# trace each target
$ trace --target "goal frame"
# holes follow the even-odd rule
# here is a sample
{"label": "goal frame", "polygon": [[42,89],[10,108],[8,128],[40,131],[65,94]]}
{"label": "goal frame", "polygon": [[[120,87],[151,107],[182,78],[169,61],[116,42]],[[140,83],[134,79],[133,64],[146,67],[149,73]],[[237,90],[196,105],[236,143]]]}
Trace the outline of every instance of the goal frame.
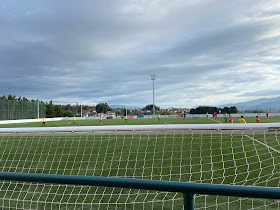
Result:
{"label": "goal frame", "polygon": [[61,133],[94,133],[113,132],[120,131],[125,132],[158,131],[172,131],[205,130],[211,131],[220,130],[226,130],[230,131],[231,130],[280,130],[280,123],[247,123],[245,124],[179,124],[157,125],[134,125],[112,126],[83,126],[61,127],[37,127],[15,128],[0,128],[0,135],[20,133],[27,134],[25,133],[38,134]]}
{"label": "goal frame", "polygon": [[[215,184],[197,183],[189,182],[171,181],[153,180],[130,178],[107,177],[72,175],[39,174],[29,173],[0,172],[0,180],[22,182],[47,183],[73,185],[99,186],[117,188],[139,189],[182,193],[184,200],[184,209],[194,209],[194,197],[196,194],[201,195],[213,195],[271,199],[280,199],[280,187],[274,187],[244,186],[237,185]],[[11,135],[80,135],[122,133],[136,133],[141,132],[146,133],[177,132],[175,133],[202,132],[210,133],[217,132],[235,132],[246,133],[246,131],[251,132],[261,132],[278,131],[280,128],[280,123],[263,123],[261,124],[251,123],[245,124],[179,124],[157,125],[137,125],[115,126],[84,126],[62,127],[43,127],[21,128],[0,128],[0,136]]]}

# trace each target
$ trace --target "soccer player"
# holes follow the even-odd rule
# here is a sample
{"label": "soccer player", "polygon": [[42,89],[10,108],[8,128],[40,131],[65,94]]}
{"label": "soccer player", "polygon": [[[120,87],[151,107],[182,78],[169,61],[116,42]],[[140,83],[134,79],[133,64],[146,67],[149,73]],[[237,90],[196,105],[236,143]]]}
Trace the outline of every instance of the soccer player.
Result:
{"label": "soccer player", "polygon": [[184,121],[186,117],[186,113],[184,113],[183,115],[183,119]]}
{"label": "soccer player", "polygon": [[207,119],[208,119],[208,115],[209,115],[207,111],[206,114]]}
{"label": "soccer player", "polygon": [[74,120],[76,120],[74,115],[73,117],[73,124],[76,124],[76,121]]}
{"label": "soccer player", "polygon": [[158,117],[158,121],[160,121],[160,115],[156,116]]}
{"label": "soccer player", "polygon": [[267,111],[266,114],[267,120],[269,120],[269,113]]}
{"label": "soccer player", "polygon": [[127,123],[127,116],[125,116],[125,123]]}
{"label": "soccer player", "polygon": [[215,111],[214,116],[215,120],[217,120],[217,113]]}
{"label": "soccer player", "polygon": [[103,117],[101,114],[100,117],[99,123],[102,123]]}
{"label": "soccer player", "polygon": [[238,122],[241,123],[246,123],[245,119],[244,119],[242,115]]}
{"label": "soccer player", "polygon": [[231,114],[229,112],[229,119],[230,117],[229,123],[233,123],[233,118]]}
{"label": "soccer player", "polygon": [[43,117],[43,121],[42,126],[45,126],[45,117]]}
{"label": "soccer player", "polygon": [[260,120],[258,116],[256,116],[256,123],[260,123]]}
{"label": "soccer player", "polygon": [[227,113],[225,113],[225,119],[224,117],[226,123],[227,121]]}

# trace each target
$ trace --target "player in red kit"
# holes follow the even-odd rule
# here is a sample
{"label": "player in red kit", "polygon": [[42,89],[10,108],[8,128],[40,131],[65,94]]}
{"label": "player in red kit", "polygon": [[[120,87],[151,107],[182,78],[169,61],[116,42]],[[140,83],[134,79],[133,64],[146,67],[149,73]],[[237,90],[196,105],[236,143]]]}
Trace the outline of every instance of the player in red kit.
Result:
{"label": "player in red kit", "polygon": [[256,116],[256,123],[260,123],[260,120],[258,116]]}
{"label": "player in red kit", "polygon": [[229,123],[233,123],[233,118],[231,114],[229,112],[229,119],[230,117]]}
{"label": "player in red kit", "polygon": [[266,114],[267,120],[269,120],[269,113],[267,111]]}
{"label": "player in red kit", "polygon": [[217,113],[214,113],[214,117],[216,121],[217,119]]}

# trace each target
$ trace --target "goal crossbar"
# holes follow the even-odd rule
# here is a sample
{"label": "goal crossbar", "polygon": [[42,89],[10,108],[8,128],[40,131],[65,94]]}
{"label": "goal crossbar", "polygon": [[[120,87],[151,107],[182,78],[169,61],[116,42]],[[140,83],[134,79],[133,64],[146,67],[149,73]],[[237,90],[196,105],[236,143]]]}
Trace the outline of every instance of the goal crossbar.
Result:
{"label": "goal crossbar", "polygon": [[0,128],[0,134],[15,133],[56,133],[54,132],[62,133],[67,132],[65,133],[74,132],[88,132],[121,131],[161,131],[184,130],[280,130],[280,123],[258,123],[260,124],[252,123],[248,123],[246,124],[179,124],[157,125],[136,125],[114,126],[83,126],[61,127],[37,127],[15,128]]}

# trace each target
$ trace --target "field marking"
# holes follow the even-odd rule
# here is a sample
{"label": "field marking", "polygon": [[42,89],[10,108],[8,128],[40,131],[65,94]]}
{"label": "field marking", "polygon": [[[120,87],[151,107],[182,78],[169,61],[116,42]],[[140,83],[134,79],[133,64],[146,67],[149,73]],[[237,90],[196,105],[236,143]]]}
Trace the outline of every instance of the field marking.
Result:
{"label": "field marking", "polygon": [[213,119],[211,118],[207,118],[215,122],[219,122],[217,123],[221,124],[223,123],[218,120]]}
{"label": "field marking", "polygon": [[272,147],[260,141],[249,136],[245,134],[244,136],[245,136],[251,139],[252,140],[256,141],[261,144],[268,148],[269,148],[276,152],[280,154],[280,151],[275,149]]}

